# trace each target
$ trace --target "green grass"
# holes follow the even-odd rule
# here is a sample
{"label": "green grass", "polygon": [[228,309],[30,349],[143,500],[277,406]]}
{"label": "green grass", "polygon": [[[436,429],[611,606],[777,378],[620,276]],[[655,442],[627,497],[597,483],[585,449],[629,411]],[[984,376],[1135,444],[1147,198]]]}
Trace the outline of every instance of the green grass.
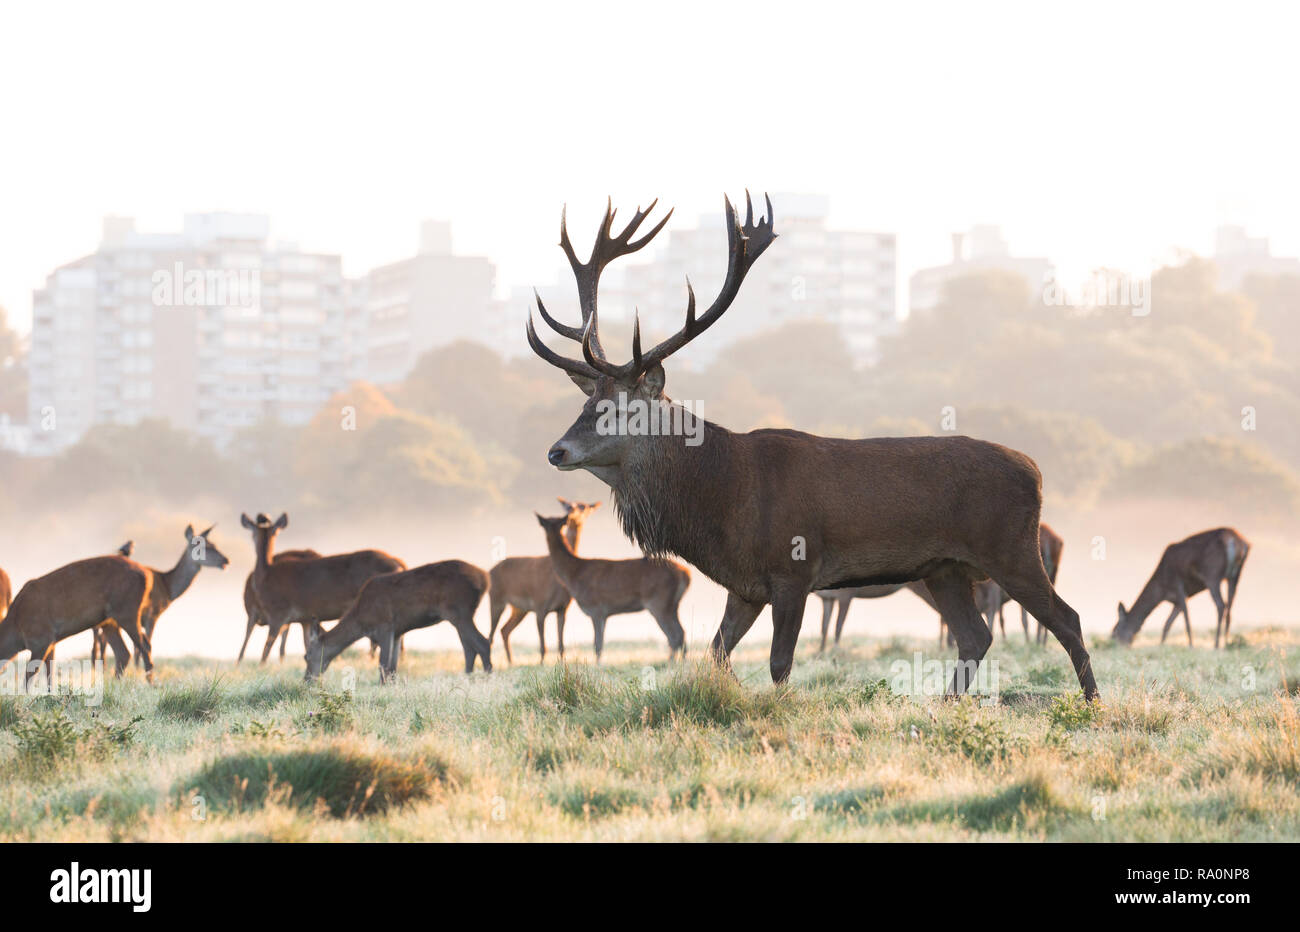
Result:
{"label": "green grass", "polygon": [[[107,685],[102,706],[89,707],[76,697],[0,696],[0,840],[82,840],[1060,840],[1300,840],[1300,632],[1249,628],[1225,651],[1142,644],[1133,650],[1090,640],[1103,703],[1085,704],[1062,650],[998,641],[988,658],[997,664],[996,699],[899,695],[898,676],[921,650],[925,661],[951,659],[925,639],[854,639],[823,657],[805,640],[790,684],[773,687],[767,673],[767,643],[757,638],[737,650],[735,678],[698,660],[666,665],[661,642],[609,645],[604,666],[593,666],[580,639],[568,666],[536,667],[536,653],[521,645],[516,666],[464,677],[459,652],[407,652],[397,683],[381,688],[374,663],[357,649],[340,658],[318,685],[303,684],[301,659],[262,668],[196,660],[162,661],[154,688],[133,673]],[[351,667],[356,691],[342,691]]]}

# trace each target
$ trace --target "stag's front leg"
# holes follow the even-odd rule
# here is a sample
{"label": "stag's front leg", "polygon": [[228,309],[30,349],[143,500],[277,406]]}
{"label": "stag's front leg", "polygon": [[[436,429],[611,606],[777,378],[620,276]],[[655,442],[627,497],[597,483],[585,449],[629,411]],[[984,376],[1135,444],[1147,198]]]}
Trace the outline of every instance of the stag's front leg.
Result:
{"label": "stag's front leg", "polygon": [[710,652],[715,662],[727,669],[731,668],[730,655],[739,641],[752,626],[765,604],[748,602],[734,593],[729,593],[722,621],[710,647]]}
{"label": "stag's front leg", "polygon": [[770,673],[774,683],[783,683],[789,678],[793,665],[795,650],[802,623],[808,592],[806,588],[791,586],[777,591],[772,603],[773,637],[770,655]]}

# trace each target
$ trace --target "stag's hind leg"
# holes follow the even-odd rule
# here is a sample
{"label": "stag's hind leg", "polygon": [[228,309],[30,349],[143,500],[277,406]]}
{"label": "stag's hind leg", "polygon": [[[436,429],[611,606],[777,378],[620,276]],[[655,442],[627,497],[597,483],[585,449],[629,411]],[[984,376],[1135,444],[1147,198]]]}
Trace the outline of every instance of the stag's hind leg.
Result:
{"label": "stag's hind leg", "polygon": [[973,681],[980,662],[993,642],[992,617],[987,622],[976,604],[974,583],[965,570],[954,565],[940,570],[925,579],[926,586],[937,606],[951,636],[955,638],[958,650],[958,659],[953,678],[945,695],[956,696],[965,693]]}
{"label": "stag's hind leg", "polygon": [[457,631],[463,650],[466,674],[472,674],[476,657],[480,658],[485,672],[491,672],[490,643],[479,631],[472,621],[472,613],[447,619]]}
{"label": "stag's hind leg", "polygon": [[[501,635],[507,658],[508,663],[512,665],[513,661],[509,640],[511,633],[520,625],[528,612],[515,606],[511,606],[511,614],[509,618],[501,629]],[[544,639],[542,645],[542,655],[541,662],[544,662],[545,652]]]}
{"label": "stag's hind leg", "polygon": [[1027,557],[1017,565],[999,569],[995,578],[1002,587],[1052,633],[1067,651],[1086,699],[1091,700],[1099,698],[1090,658],[1084,643],[1078,614],[1055,592],[1042,566],[1041,558],[1035,549],[1032,561]]}

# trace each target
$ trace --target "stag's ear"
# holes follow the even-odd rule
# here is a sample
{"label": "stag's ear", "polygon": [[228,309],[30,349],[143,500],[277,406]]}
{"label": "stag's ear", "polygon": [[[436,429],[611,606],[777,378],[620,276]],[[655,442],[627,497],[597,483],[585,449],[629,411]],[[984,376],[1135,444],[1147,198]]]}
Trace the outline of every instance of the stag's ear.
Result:
{"label": "stag's ear", "polygon": [[662,365],[658,363],[645,372],[641,380],[646,392],[650,397],[655,398],[662,396],[666,380],[666,375]]}
{"label": "stag's ear", "polygon": [[571,379],[587,396],[591,396],[595,393],[596,381],[588,377],[572,373],[568,373]]}
{"label": "stag's ear", "polygon": [[545,527],[545,518],[535,511],[534,513],[540,526]]}
{"label": "stag's ear", "polygon": [[585,507],[589,510],[594,510],[600,507],[604,503],[600,502],[596,502],[592,503],[586,503]]}
{"label": "stag's ear", "polygon": [[245,513],[241,513],[241,525],[247,529],[254,529],[256,526]]}
{"label": "stag's ear", "polygon": [[280,517],[275,521],[274,527],[278,529],[282,529],[286,528],[289,522],[288,521],[287,513],[282,513]]}
{"label": "stag's ear", "polygon": [[568,511],[573,511],[575,507],[573,503],[561,497],[557,497],[557,502]]}
{"label": "stag's ear", "polygon": [[206,539],[211,532],[215,528],[215,524],[214,524],[199,534],[199,536]]}
{"label": "stag's ear", "polygon": [[192,540],[194,536],[193,524],[188,524],[186,527],[184,532],[187,542]]}

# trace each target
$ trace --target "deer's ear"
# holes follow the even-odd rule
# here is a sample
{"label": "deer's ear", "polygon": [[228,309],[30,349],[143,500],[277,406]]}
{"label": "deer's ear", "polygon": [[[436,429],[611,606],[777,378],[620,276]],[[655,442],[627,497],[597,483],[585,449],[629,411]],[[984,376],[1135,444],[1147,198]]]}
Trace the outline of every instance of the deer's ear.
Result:
{"label": "deer's ear", "polygon": [[194,536],[194,530],[192,524],[187,524],[184,533],[187,541],[191,541]]}
{"label": "deer's ear", "polygon": [[534,513],[540,526],[545,527],[545,519],[539,513],[535,511]]}
{"label": "deer's ear", "polygon": [[596,385],[595,380],[588,377],[572,373],[568,373],[571,379],[588,397],[594,394]]}
{"label": "deer's ear", "polygon": [[247,529],[254,529],[255,525],[245,513],[241,513],[241,525]]}
{"label": "deer's ear", "polygon": [[572,503],[565,499],[561,497],[557,497],[557,501],[567,510],[572,511],[574,507]]}
{"label": "deer's ear", "polygon": [[1118,602],[1117,607],[1118,613],[1122,615],[1126,613],[1126,610],[1122,602]]}
{"label": "deer's ear", "polygon": [[278,529],[282,529],[286,528],[289,522],[288,521],[287,513],[282,513],[280,517],[275,521],[274,527]]}
{"label": "deer's ear", "polygon": [[666,375],[662,364],[656,364],[642,376],[641,381],[648,395],[653,398],[660,397],[663,393],[666,381]]}
{"label": "deer's ear", "polygon": [[589,510],[594,510],[600,507],[604,503],[600,502],[596,502],[592,503],[586,503],[585,507]]}

